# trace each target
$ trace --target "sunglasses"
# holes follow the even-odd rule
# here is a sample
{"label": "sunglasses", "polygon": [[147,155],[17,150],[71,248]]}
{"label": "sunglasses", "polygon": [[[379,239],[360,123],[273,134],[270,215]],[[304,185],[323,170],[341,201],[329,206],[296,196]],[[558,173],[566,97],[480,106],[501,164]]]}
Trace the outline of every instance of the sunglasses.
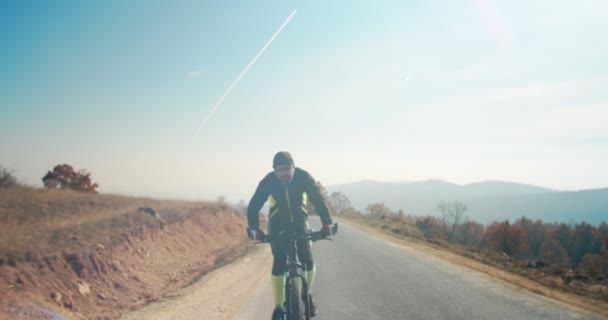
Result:
{"label": "sunglasses", "polygon": [[291,170],[292,166],[288,166],[280,165],[282,166],[278,166],[274,168],[274,171],[277,172],[282,172]]}

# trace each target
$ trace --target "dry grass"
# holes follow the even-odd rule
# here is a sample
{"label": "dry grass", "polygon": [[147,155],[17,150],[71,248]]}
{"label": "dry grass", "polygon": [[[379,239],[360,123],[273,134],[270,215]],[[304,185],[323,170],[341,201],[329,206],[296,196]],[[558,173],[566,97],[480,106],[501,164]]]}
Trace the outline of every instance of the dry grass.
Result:
{"label": "dry grass", "polygon": [[[29,255],[45,253],[72,246],[101,245],[106,246],[114,244],[138,228],[145,226],[159,227],[159,223],[171,223],[189,215],[218,206],[212,203],[181,201],[164,201],[145,198],[137,198],[115,195],[91,194],[67,190],[59,190],[20,188],[0,189],[0,257],[5,256],[9,261],[27,259]],[[154,207],[162,218],[159,220],[137,211],[138,207]]]}

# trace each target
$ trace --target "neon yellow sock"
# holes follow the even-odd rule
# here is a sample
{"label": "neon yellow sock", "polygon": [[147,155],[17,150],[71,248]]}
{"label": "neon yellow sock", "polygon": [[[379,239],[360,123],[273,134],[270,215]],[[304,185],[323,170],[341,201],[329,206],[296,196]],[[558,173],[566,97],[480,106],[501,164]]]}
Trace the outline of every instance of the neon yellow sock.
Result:
{"label": "neon yellow sock", "polygon": [[316,264],[311,270],[307,271],[307,279],[308,290],[310,294],[312,291],[312,287],[314,279],[316,272]]}
{"label": "neon yellow sock", "polygon": [[281,307],[283,306],[284,298],[285,277],[282,275],[278,276],[274,275],[271,274],[272,287],[273,293],[273,299],[275,306]]}

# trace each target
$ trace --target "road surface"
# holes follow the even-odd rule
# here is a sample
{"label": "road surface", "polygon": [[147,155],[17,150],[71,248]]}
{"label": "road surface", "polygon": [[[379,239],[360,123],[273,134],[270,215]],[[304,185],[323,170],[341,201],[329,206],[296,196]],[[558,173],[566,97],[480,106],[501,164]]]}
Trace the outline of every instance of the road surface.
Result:
{"label": "road surface", "polygon": [[[395,244],[386,238],[368,234],[355,227],[342,224],[334,241],[320,241],[313,244],[313,252],[318,269],[313,291],[318,310],[317,320],[329,319],[338,320],[410,319],[415,320],[438,319],[461,319],[465,320],[482,319],[602,319],[602,317],[562,304],[478,272],[451,263],[413,248]],[[122,320],[156,320],[223,319],[252,320],[269,319],[273,309],[270,284],[271,253],[268,245],[262,244],[245,257],[205,276],[198,282],[160,301],[123,316]],[[319,219],[312,219],[312,225],[319,229]]]}
{"label": "road surface", "polygon": [[[313,290],[318,311],[316,320],[329,319],[335,320],[412,319],[418,320],[435,319],[577,319],[603,319],[598,316],[591,315],[494,279],[487,275],[458,266],[416,250],[396,245],[387,240],[371,236],[356,228],[342,224],[333,242],[323,241],[313,243],[313,253],[318,269]],[[239,320],[270,319],[272,308],[270,281],[266,278],[252,294],[252,299],[241,307],[235,319]],[[312,221],[319,230],[319,221]]]}

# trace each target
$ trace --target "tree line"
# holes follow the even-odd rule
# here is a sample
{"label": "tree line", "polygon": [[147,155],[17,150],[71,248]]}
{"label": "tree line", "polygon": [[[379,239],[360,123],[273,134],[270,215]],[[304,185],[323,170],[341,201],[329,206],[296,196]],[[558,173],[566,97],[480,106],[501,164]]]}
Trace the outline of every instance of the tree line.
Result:
{"label": "tree line", "polygon": [[466,215],[467,205],[459,201],[443,202],[438,205],[438,215],[417,216],[406,214],[401,210],[395,212],[381,203],[370,203],[363,213],[353,209],[347,197],[339,192],[333,192],[329,198],[336,210],[336,214],[392,222],[400,222],[412,226],[426,237],[440,239],[461,245],[473,250],[490,250],[511,257],[536,261],[543,265],[549,265],[569,269],[580,269],[592,276],[608,276],[608,225],[605,221],[596,226],[583,222],[574,224],[562,223],[547,223],[540,219],[532,220],[524,216],[514,221],[495,221],[487,225],[469,219]]}
{"label": "tree line", "polygon": [[[77,170],[72,166],[68,164],[60,164],[55,166],[52,170],[48,172],[41,178],[45,188],[52,189],[68,189],[91,193],[96,193],[99,186],[98,184],[92,181],[91,173],[84,169]],[[14,170],[10,170],[0,165],[0,188],[5,188],[26,187],[14,176]]]}

